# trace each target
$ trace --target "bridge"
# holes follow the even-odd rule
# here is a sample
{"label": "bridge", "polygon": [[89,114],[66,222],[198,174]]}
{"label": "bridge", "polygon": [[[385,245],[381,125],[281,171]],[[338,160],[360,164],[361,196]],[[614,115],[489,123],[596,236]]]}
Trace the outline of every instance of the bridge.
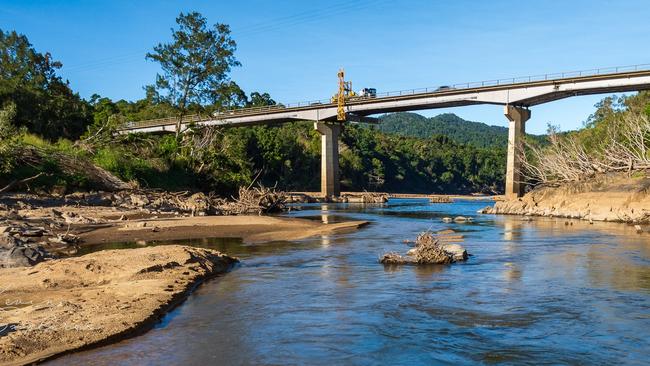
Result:
{"label": "bridge", "polygon": [[[505,195],[510,198],[522,196],[524,187],[521,174],[521,148],[525,132],[525,122],[531,118],[531,107],[569,97],[595,94],[650,90],[650,64],[596,69],[458,84],[443,87],[415,89],[384,93],[378,93],[376,97],[352,99],[345,103],[346,122],[375,122],[371,115],[392,112],[422,110],[484,104],[504,106],[504,113],[509,122],[509,128]],[[340,195],[338,152],[338,137],[343,123],[337,121],[337,105],[328,99],[303,102],[293,104],[234,109],[220,112],[210,116],[191,115],[183,118],[181,128],[186,129],[194,125],[217,126],[241,126],[306,121],[313,121],[315,129],[321,134],[322,144],[321,173],[321,193],[327,197]],[[175,132],[178,117],[132,122],[127,123],[118,133],[156,133]]]}

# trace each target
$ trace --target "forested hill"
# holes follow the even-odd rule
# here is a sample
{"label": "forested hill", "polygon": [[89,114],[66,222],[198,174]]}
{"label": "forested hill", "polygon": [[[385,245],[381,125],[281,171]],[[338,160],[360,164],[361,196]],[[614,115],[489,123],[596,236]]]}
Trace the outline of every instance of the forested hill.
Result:
{"label": "forested hill", "polygon": [[508,128],[499,126],[491,126],[483,123],[468,121],[461,118],[454,114],[448,113],[442,114],[429,118],[423,116],[415,113],[406,113],[405,112],[388,114],[380,117],[381,122],[378,126],[378,130],[388,133],[392,133],[407,136],[425,138],[435,135],[445,135],[457,142],[482,147],[507,146]]}

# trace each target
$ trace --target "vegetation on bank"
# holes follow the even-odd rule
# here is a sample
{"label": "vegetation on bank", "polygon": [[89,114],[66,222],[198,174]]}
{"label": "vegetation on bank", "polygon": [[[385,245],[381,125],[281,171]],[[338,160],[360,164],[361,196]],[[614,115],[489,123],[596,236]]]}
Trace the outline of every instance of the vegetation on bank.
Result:
{"label": "vegetation on bank", "polygon": [[[22,34],[0,31],[0,189],[10,182],[30,180],[19,188],[71,190],[76,189],[97,189],[97,180],[86,169],[94,163],[135,186],[173,190],[213,190],[225,195],[257,179],[265,185],[288,190],[319,190],[320,137],[308,122],[281,125],[222,129],[195,126],[175,135],[115,135],[116,128],[128,121],[173,116],[181,119],[188,113],[210,113],[221,109],[276,104],[269,94],[260,92],[246,94],[229,76],[230,69],[241,65],[235,58],[236,45],[226,24],[211,25],[198,13],[180,14],[171,42],[158,44],[146,58],[161,64],[162,73],[156,76],[155,84],[144,87],[146,97],[137,101],[114,100],[96,95],[85,101],[56,73],[62,65],[48,53],[38,53]],[[503,148],[486,148],[460,143],[440,134],[412,137],[384,133],[375,127],[347,124],[341,136],[341,174],[343,189],[406,192],[497,192],[502,189],[505,154]]]}
{"label": "vegetation on bank", "polygon": [[530,140],[525,146],[526,158],[523,165],[523,173],[530,183],[556,184],[590,179],[599,174],[614,172],[627,172],[631,175],[636,174],[645,175],[644,171],[650,170],[650,92],[644,91],[632,96],[608,97],[598,104],[595,112],[580,130],[564,133],[559,132],[559,127],[549,126],[548,143],[542,146]]}

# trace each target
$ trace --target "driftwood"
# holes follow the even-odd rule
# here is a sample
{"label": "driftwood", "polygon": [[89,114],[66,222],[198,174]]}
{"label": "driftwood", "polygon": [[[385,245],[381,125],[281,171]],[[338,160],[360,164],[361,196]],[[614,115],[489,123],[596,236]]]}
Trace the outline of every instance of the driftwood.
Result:
{"label": "driftwood", "polygon": [[380,263],[387,265],[408,264],[412,265],[431,264],[448,264],[466,260],[468,255],[464,248],[457,244],[448,244],[463,238],[459,235],[448,235],[454,232],[449,230],[436,234],[427,231],[420,234],[415,241],[413,249],[409,250],[407,254],[403,255],[393,252],[386,253],[380,259]]}
{"label": "driftwood", "polygon": [[228,202],[224,201],[218,206],[218,210],[223,214],[227,215],[256,214],[263,214],[267,213],[280,212],[286,209],[286,204],[288,197],[285,192],[276,191],[274,188],[258,187],[241,187],[239,190],[239,198],[233,198],[233,202]]}
{"label": "driftwood", "polygon": [[434,195],[429,198],[430,203],[453,203],[453,200],[448,196]]}

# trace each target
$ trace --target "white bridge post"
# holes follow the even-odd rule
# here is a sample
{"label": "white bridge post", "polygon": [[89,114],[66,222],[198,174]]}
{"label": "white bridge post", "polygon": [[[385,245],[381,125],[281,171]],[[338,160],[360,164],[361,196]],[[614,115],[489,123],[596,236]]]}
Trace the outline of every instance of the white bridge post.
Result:
{"label": "white bridge post", "polygon": [[507,199],[511,199],[521,197],[524,192],[524,185],[522,181],[521,165],[525,135],[525,122],[531,117],[531,110],[516,106],[506,105],[504,112],[509,121],[509,131],[508,140],[507,161],[506,178],[505,195]]}
{"label": "white bridge post", "polygon": [[338,140],[341,127],[341,123],[334,123],[314,122],[314,127],[321,135],[321,194],[326,198],[338,197],[340,194],[339,161]]}

